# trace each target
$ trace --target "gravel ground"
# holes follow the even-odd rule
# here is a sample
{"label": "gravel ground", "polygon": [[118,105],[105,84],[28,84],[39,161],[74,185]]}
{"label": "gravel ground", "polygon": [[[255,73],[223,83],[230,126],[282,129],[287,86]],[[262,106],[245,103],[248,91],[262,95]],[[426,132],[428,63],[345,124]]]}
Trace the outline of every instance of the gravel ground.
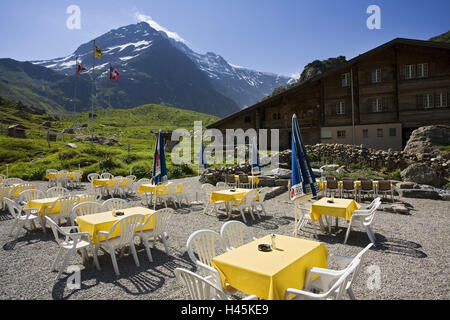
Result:
{"label": "gravel ground", "polygon": [[[51,272],[50,267],[57,254],[58,247],[49,228],[45,235],[42,230],[22,232],[16,242],[8,234],[14,220],[7,212],[0,212],[0,299],[129,299],[166,300],[185,299],[186,293],[176,280],[173,271],[178,267],[196,270],[187,254],[185,245],[190,234],[199,229],[210,229],[219,232],[224,216],[202,214],[203,206],[196,206],[178,208],[170,223],[170,236],[169,240],[170,256],[166,256],[163,244],[158,242],[152,252],[154,263],[149,262],[143,246],[137,247],[141,267],[137,268],[131,255],[126,255],[118,261],[121,277],[115,276],[109,255],[100,251],[99,258],[102,271],[97,271],[91,259],[84,266],[80,255],[73,255],[69,264],[78,266],[81,270],[81,289],[69,289],[66,285],[72,274],[65,272],[60,280],[55,280],[56,272]],[[450,203],[442,201],[401,198],[411,209],[409,216],[381,211],[377,212],[373,225],[378,247],[368,252],[360,274],[353,287],[356,297],[360,299],[450,299],[449,266],[450,256],[449,252],[450,234],[449,225]],[[294,228],[293,208],[287,192],[268,200],[265,205],[268,215],[254,221],[249,217],[249,226],[257,238],[272,233],[291,235]],[[368,244],[369,240],[365,232],[352,230],[347,245],[342,245],[347,227],[341,219],[339,228],[330,235],[319,232],[318,240],[325,244],[329,252],[344,255],[355,255]],[[190,200],[194,200],[196,191],[200,191],[200,184],[196,177],[177,180],[183,183],[183,190],[187,192]],[[312,227],[308,227],[299,235],[304,238],[314,239]],[[378,287],[373,281],[373,270],[379,268],[381,277]],[[128,197],[129,207],[141,205],[138,197]],[[90,188],[87,183],[71,193],[78,194]],[[38,188],[45,191],[48,187],[46,182],[36,182]]]}

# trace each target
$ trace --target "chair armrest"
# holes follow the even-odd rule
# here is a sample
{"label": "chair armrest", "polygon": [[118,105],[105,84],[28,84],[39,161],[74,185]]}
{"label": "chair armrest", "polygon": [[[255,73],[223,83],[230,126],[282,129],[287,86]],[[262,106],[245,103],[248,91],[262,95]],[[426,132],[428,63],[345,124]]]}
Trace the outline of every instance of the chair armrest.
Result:
{"label": "chair armrest", "polygon": [[259,300],[259,299],[258,297],[254,295],[249,295],[251,296],[248,296],[242,299],[243,300]]}
{"label": "chair armrest", "polygon": [[285,298],[285,300],[289,300],[289,298],[290,294],[291,294],[295,295],[294,299],[299,296],[303,298],[305,298],[315,300],[319,300],[323,295],[314,294],[314,293],[306,291],[291,288],[287,288],[289,289],[286,289]]}
{"label": "chair armrest", "polygon": [[100,231],[98,231],[97,234],[97,239],[98,243],[103,242],[100,240],[100,236],[103,235],[105,236],[105,240],[103,241],[107,241],[110,235],[110,232]]}
{"label": "chair armrest", "polygon": [[60,227],[62,231],[66,232],[70,234],[71,234],[70,232],[74,229],[76,229],[78,233],[80,230],[78,226],[69,226],[67,227]]}

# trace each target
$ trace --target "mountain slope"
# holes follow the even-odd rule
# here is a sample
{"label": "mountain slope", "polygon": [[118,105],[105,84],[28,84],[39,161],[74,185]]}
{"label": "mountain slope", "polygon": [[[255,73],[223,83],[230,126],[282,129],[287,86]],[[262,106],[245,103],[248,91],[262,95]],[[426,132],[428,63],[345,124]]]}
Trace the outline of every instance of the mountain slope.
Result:
{"label": "mountain slope", "polygon": [[[209,53],[202,55],[193,51],[183,43],[168,37],[166,33],[152,28],[144,22],[110,31],[96,39],[96,43],[104,52],[102,59],[96,59],[96,66],[95,71],[101,79],[107,77],[109,62],[121,72],[121,80],[125,78],[132,81],[140,82],[150,79],[157,81],[159,85],[151,84],[146,90],[150,94],[145,99],[153,99],[145,102],[165,103],[184,107],[191,108],[193,103],[199,107],[199,111],[205,111],[207,106],[215,110],[210,113],[222,116],[235,112],[244,107],[251,105],[277,87],[288,83],[293,80],[287,77],[252,70],[231,65],[220,56],[213,53]],[[33,61],[33,63],[50,68],[66,75],[73,74],[75,66],[75,59],[78,55],[85,66],[92,70],[93,61],[92,54],[93,43],[89,42],[80,46],[74,53],[66,57],[43,61]],[[176,56],[169,48],[166,42],[170,43],[180,53],[195,65],[196,71],[180,56],[176,57],[177,65],[176,70],[167,58]],[[148,59],[153,68],[142,68],[146,63]],[[110,101],[114,108],[120,101]],[[175,81],[174,88],[171,88],[171,81]],[[204,75],[203,79],[199,76],[198,71]],[[188,82],[181,81],[188,76]],[[122,88],[122,81],[120,81],[118,87]],[[195,92],[196,88],[201,88],[200,92]],[[172,92],[177,88],[176,94]],[[125,99],[122,103],[130,101]],[[103,86],[110,87],[107,83]],[[209,84],[205,85],[205,79]],[[162,45],[165,49],[161,50]]]}
{"label": "mountain slope", "polygon": [[438,42],[450,43],[450,30],[447,32],[437,36],[433,37],[428,40]]}
{"label": "mountain slope", "polygon": [[[196,66],[191,60],[173,46],[168,39],[152,28],[146,23],[140,23],[113,30],[96,39],[96,45],[102,49],[104,55],[99,59],[95,59],[94,75],[97,83],[97,105],[106,109],[110,103],[113,108],[133,107],[147,103],[155,103],[174,106],[185,109],[197,111],[219,116],[225,116],[239,110],[237,103],[215,90],[206,76]],[[89,42],[82,45],[72,54],[67,57],[44,61],[34,61],[33,63],[50,68],[67,76],[74,73],[76,56],[88,70],[82,77],[89,82],[92,73],[94,61],[93,54],[93,43]],[[109,80],[108,75],[110,63],[120,72],[119,82],[115,83]],[[85,105],[81,110],[88,110],[90,105]]]}

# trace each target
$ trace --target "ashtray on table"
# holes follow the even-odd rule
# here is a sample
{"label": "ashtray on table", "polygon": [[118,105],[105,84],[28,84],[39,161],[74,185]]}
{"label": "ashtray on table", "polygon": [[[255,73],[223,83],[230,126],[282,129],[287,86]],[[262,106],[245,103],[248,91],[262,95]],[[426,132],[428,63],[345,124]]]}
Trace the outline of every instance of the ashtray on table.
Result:
{"label": "ashtray on table", "polygon": [[115,212],[114,216],[123,216],[124,214],[124,212],[122,211],[118,211],[116,212]]}
{"label": "ashtray on table", "polygon": [[272,250],[271,246],[268,244],[259,244],[258,246],[258,250],[261,251],[267,252]]}

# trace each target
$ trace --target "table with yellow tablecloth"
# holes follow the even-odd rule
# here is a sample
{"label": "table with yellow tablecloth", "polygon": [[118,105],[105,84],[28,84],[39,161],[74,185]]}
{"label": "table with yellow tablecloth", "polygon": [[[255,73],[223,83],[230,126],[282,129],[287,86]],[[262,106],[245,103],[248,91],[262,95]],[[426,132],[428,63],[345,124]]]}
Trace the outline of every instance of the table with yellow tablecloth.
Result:
{"label": "table with yellow tablecloth", "polygon": [[[61,173],[47,173],[45,176],[45,178],[49,180],[52,179],[60,179],[61,177]],[[74,180],[75,178],[75,172],[70,172],[69,175],[69,179]]]}
{"label": "table with yellow tablecloth", "polygon": [[[51,207],[55,201],[59,199],[61,197],[50,197],[52,198],[47,198],[31,200],[27,202],[27,208],[32,208],[37,209],[40,214],[44,216],[46,208]],[[50,214],[59,214],[60,209],[59,207],[59,203],[57,203]],[[85,200],[81,197],[85,196],[80,194],[79,195],[75,195],[80,198],[80,202],[78,203],[83,203],[84,201]]]}
{"label": "table with yellow tablecloth", "polygon": [[[114,186],[114,180],[112,179],[100,178],[102,179],[95,179],[92,181],[92,185],[95,187],[99,187],[104,186],[107,188],[113,188]],[[125,177],[119,186],[122,187],[126,186],[127,184],[127,180]]]}
{"label": "table with yellow tablecloth", "polygon": [[211,262],[213,267],[219,272],[223,286],[227,283],[232,287],[249,295],[255,295],[260,298],[267,300],[284,300],[286,288],[303,289],[305,283],[307,271],[313,267],[317,267],[326,268],[328,252],[324,244],[320,242],[290,237],[282,235],[276,235],[276,249],[269,252],[258,251],[258,244],[271,244],[270,234],[260,239],[251,242],[220,255],[213,258]]}
{"label": "table with yellow tablecloth", "polygon": [[351,199],[334,198],[334,203],[330,203],[327,201],[332,199],[326,197],[314,202],[311,207],[310,215],[313,221],[316,221],[320,219],[321,215],[331,216],[344,218],[348,221],[350,220],[353,213],[353,211],[361,209],[361,205]]}
{"label": "table with yellow tablecloth", "polygon": [[[167,185],[156,185],[156,186],[153,184],[144,184],[140,185],[137,192],[140,194],[147,193],[152,193],[152,195],[155,191],[155,187],[158,192],[159,193],[163,192],[163,195],[167,195],[168,194],[168,190],[164,191],[164,190]],[[176,191],[176,193],[182,193],[182,185],[181,183]]]}
{"label": "table with yellow tablecloth", "polygon": [[[89,215],[81,216],[77,217],[76,220],[81,232],[86,232],[91,235],[93,244],[98,244],[97,233],[101,231],[109,232],[116,221],[124,217],[136,214],[143,214],[146,218],[157,211],[142,207],[133,207],[119,210],[115,210],[124,212],[124,216],[114,216],[112,211],[103,212]],[[153,229],[154,225],[154,219],[151,219],[148,224],[144,225],[144,230],[149,230]],[[110,238],[120,236],[120,228],[118,225]],[[140,230],[139,226],[136,231]],[[101,238],[101,242],[105,239]]]}
{"label": "table with yellow tablecloth", "polygon": [[[254,176],[248,175],[248,180],[250,184],[252,184],[252,180],[254,185],[258,185],[260,181],[258,177],[256,176]],[[234,175],[235,182],[238,183],[239,181],[239,175]]]}

